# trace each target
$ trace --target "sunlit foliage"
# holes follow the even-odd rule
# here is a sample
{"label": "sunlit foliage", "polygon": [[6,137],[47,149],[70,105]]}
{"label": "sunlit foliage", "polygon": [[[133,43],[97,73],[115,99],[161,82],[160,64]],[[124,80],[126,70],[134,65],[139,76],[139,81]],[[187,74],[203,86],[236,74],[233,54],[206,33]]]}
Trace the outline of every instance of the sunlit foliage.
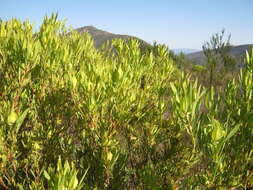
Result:
{"label": "sunlit foliage", "polygon": [[144,52],[140,50],[140,43],[136,40],[114,40],[110,49],[102,52],[95,49],[91,38],[87,33],[81,34],[67,29],[62,22],[57,20],[57,14],[45,18],[40,28],[36,30],[28,21],[24,22],[15,19],[0,22],[0,189],[55,189],[59,190],[72,189],[197,189],[236,187],[251,188],[253,183],[252,163],[253,129],[253,58],[252,53],[246,54],[247,64],[245,69],[240,72],[239,81],[230,81],[225,89],[226,93],[219,94],[213,88],[207,89],[192,80],[189,74],[182,72],[175,67],[166,47],[157,45],[152,51]]}

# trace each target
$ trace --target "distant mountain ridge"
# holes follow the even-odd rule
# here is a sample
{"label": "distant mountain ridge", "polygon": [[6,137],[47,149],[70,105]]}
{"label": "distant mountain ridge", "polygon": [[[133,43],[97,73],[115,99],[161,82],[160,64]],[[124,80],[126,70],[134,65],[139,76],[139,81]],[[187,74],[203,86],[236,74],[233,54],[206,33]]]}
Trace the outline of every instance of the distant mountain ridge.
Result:
{"label": "distant mountain ridge", "polygon": [[93,26],[85,26],[80,28],[74,29],[80,33],[86,32],[90,34],[92,37],[93,38],[95,47],[100,47],[105,43],[114,39],[118,38],[128,40],[126,39],[134,38],[140,41],[142,45],[146,46],[150,46],[150,44],[149,44],[143,40],[138,38],[134,36],[118,34],[114,34],[103,30],[101,30]]}
{"label": "distant mountain ridge", "polygon": [[193,53],[201,51],[197,49],[182,48],[176,48],[178,49],[171,49],[171,51],[173,51],[176,55],[177,53],[177,55],[181,53],[188,54]]}
{"label": "distant mountain ridge", "polygon": [[[243,44],[245,45],[241,45],[231,46],[230,53],[237,61],[238,64],[243,64],[244,59],[246,51],[249,51],[253,44]],[[187,58],[193,61],[197,64],[200,65],[204,65],[206,62],[206,58],[202,50],[198,52],[192,53],[186,55]]]}
{"label": "distant mountain ridge", "polygon": [[[140,41],[141,47],[152,47],[151,45],[143,40],[138,38],[134,36],[118,34],[114,34],[103,30],[101,30],[93,26],[86,26],[74,29],[80,33],[86,32],[90,34],[94,41],[94,44],[96,48],[100,47],[105,43],[109,41],[109,42],[116,38],[128,40],[126,39],[134,38]],[[183,49],[172,49],[172,51],[176,54],[180,54],[181,52],[185,54],[187,58],[193,61],[197,64],[200,65],[204,65],[206,62],[206,58],[203,52],[199,50],[195,49],[181,48]],[[236,59],[238,64],[243,64],[244,59],[246,50],[250,51],[250,48],[253,44],[247,44],[243,45],[231,46],[230,54]]]}

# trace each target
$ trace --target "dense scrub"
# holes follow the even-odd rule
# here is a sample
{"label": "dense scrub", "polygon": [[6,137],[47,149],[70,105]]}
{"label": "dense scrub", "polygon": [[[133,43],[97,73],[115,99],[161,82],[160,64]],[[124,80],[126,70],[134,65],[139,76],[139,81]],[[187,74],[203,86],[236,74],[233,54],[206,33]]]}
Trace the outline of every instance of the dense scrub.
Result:
{"label": "dense scrub", "polygon": [[156,46],[152,51],[144,53],[140,50],[138,41],[132,40],[125,42],[121,40],[113,40],[113,48],[102,52],[95,49],[89,34],[70,33],[54,15],[45,19],[39,30],[35,31],[29,22],[22,23],[15,19],[0,22],[0,189],[7,189],[172,189],[198,189],[251,188],[253,184],[252,146],[253,128],[253,55],[247,55],[247,67],[241,71],[238,81],[230,80],[223,94],[219,94],[213,88],[209,89],[202,87],[186,73],[182,72],[175,67],[167,49],[162,46]]}

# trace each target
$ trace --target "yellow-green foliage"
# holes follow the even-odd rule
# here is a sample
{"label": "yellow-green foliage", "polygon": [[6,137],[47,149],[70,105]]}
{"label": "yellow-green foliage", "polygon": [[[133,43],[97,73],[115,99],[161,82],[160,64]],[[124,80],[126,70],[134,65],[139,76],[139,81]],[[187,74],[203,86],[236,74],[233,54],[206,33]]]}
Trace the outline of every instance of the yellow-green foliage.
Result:
{"label": "yellow-green foliage", "polygon": [[219,95],[213,89],[205,89],[198,85],[197,81],[192,81],[189,75],[182,73],[174,66],[166,48],[158,45],[154,50],[143,53],[137,40],[113,40],[111,49],[102,52],[95,49],[91,37],[87,34],[79,34],[74,31],[67,30],[63,23],[57,20],[57,14],[46,18],[37,32],[28,21],[24,22],[15,19],[0,22],[0,188],[5,189],[166,189],[178,188],[193,189],[235,187],[252,187],[252,137],[253,111],[252,88],[253,84],[252,71],[252,54],[247,56],[247,67],[241,73],[239,82],[230,81],[223,96]]}

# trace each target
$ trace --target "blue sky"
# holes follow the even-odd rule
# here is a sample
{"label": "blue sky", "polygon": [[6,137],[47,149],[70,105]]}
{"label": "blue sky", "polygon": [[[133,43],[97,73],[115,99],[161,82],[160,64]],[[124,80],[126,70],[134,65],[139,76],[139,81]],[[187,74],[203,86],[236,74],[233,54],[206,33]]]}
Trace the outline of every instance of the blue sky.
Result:
{"label": "blue sky", "polygon": [[58,12],[60,19],[67,19],[67,25],[71,25],[74,28],[90,25],[113,33],[134,35],[150,43],[155,41],[166,44],[171,48],[187,48],[200,49],[204,41],[210,39],[211,35],[225,28],[227,33],[231,33],[231,43],[236,45],[241,44],[253,43],[253,0],[123,0],[36,0],[0,0],[0,18],[5,20],[14,17],[18,18],[22,20],[28,19],[34,23],[37,27],[41,24],[42,19],[45,14],[49,15],[53,12]]}

